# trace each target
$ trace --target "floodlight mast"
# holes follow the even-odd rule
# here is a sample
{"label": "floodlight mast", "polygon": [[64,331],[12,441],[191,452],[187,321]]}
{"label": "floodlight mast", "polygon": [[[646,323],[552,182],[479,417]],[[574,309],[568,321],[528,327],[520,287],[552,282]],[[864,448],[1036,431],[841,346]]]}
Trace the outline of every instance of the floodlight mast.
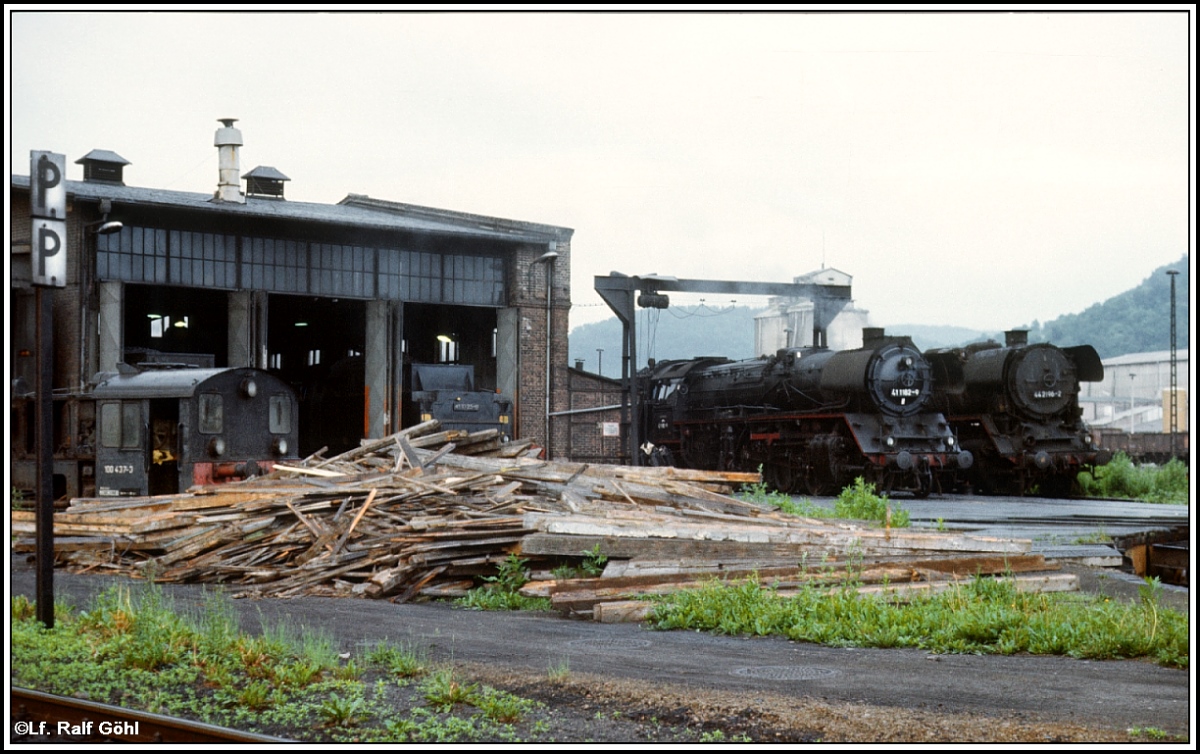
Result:
{"label": "floodlight mast", "polygon": [[763,295],[812,299],[815,304],[814,319],[814,344],[824,346],[827,342],[826,330],[829,323],[851,300],[851,286],[813,283],[779,283],[682,279],[661,275],[629,276],[616,271],[607,276],[595,276],[594,288],[622,323],[622,360],[621,449],[623,461],[635,466],[642,466],[640,429],[637,420],[640,398],[637,373],[636,305],[665,308],[668,302],[664,291],[745,295]]}

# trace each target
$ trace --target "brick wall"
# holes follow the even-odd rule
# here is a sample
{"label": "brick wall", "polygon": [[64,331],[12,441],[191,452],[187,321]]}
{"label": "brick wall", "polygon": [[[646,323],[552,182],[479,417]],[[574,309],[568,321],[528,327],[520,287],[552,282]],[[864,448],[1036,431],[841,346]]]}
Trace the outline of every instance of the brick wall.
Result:
{"label": "brick wall", "polygon": [[573,461],[599,463],[621,463],[621,437],[603,435],[604,424],[620,425],[620,409],[588,411],[621,404],[621,382],[570,367],[562,369],[568,392],[567,405],[558,411],[569,411],[573,413],[552,417],[556,444],[553,449],[555,457],[567,458]]}

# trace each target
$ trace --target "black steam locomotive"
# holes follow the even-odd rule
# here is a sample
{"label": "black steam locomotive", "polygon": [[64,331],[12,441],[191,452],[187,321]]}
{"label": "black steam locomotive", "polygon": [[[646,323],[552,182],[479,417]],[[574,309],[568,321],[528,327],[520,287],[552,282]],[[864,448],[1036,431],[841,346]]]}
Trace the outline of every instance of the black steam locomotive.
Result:
{"label": "black steam locomotive", "polygon": [[1028,344],[1026,331],[1009,331],[1004,346],[991,339],[961,348],[929,350],[925,355],[934,366],[937,409],[945,413],[963,448],[975,456],[975,466],[965,478],[977,492],[1001,494],[1037,494],[1061,498],[1071,494],[1077,472],[1108,461],[1112,455],[1101,450],[1088,426],[1082,421],[1078,398],[1080,382],[1103,380],[1104,369],[1096,350],[1090,345],[1062,348],[1049,344]]}
{"label": "black steam locomotive", "polygon": [[943,416],[932,408],[933,369],[908,337],[886,337],[879,328],[865,328],[863,349],[836,352],[823,348],[780,349],[774,356],[735,362],[720,357],[656,363],[640,374],[640,422],[648,463],[716,470],[763,471],[766,482],[781,491],[831,494],[861,477],[883,491],[908,491],[921,498],[953,483],[943,479],[971,466],[972,454],[958,449],[956,437]]}
{"label": "black steam locomotive", "polygon": [[[267,473],[276,462],[298,458],[298,407],[296,395],[288,384],[264,371],[248,368],[196,368],[162,364],[143,364],[141,368],[120,364],[117,371],[97,373],[87,391],[71,396],[54,396],[55,431],[54,497],[131,496],[179,493],[194,485],[232,481]],[[37,471],[34,449],[32,394],[13,395],[12,467],[14,488],[33,490]]]}

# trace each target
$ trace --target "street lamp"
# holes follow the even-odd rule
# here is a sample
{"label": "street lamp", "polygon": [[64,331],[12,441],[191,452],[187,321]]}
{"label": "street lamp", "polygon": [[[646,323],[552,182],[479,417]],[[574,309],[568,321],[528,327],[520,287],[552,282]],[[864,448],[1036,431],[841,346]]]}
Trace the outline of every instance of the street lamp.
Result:
{"label": "street lamp", "polygon": [[1170,413],[1169,422],[1171,459],[1176,458],[1176,435],[1178,431],[1177,361],[1176,342],[1176,278],[1179,274],[1178,270],[1168,268],[1167,273],[1170,278],[1170,390],[1169,405]]}

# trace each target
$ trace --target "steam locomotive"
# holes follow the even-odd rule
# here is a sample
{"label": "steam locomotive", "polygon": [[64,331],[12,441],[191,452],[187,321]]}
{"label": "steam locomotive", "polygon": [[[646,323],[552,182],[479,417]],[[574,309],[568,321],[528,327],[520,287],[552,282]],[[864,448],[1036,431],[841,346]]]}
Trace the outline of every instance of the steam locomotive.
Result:
{"label": "steam locomotive", "polygon": [[651,365],[639,375],[641,435],[648,463],[715,470],[762,471],[766,482],[780,491],[831,494],[861,477],[883,491],[907,491],[921,498],[955,483],[948,478],[972,465],[972,453],[959,449],[955,435],[943,415],[932,408],[933,369],[908,337],[887,337],[880,328],[865,328],[863,349],[841,351],[818,348],[781,349],[774,356],[735,362],[721,357],[668,361]]}
{"label": "steam locomotive", "polygon": [[[72,396],[55,396],[53,409],[55,422],[54,497],[102,496],[119,497],[178,493],[194,485],[232,481],[266,473],[278,462],[298,458],[298,403],[292,387],[270,373],[250,368],[199,368],[147,363],[139,368],[120,363],[116,372],[97,373],[87,391]],[[34,395],[26,393],[13,395],[12,459],[13,485],[19,489],[34,489],[37,471],[33,427]]]}
{"label": "steam locomotive", "polygon": [[1035,493],[1050,497],[1070,496],[1078,471],[1108,462],[1112,454],[1102,451],[1089,427],[1082,421],[1078,398],[1080,382],[1103,380],[1104,369],[1096,350],[1090,345],[1062,348],[1049,344],[1028,344],[1026,331],[1009,331],[1004,347],[992,339],[961,348],[929,350],[924,354],[934,367],[936,408],[945,413],[963,448],[975,456],[975,465],[965,479],[976,492],[1019,495]]}

